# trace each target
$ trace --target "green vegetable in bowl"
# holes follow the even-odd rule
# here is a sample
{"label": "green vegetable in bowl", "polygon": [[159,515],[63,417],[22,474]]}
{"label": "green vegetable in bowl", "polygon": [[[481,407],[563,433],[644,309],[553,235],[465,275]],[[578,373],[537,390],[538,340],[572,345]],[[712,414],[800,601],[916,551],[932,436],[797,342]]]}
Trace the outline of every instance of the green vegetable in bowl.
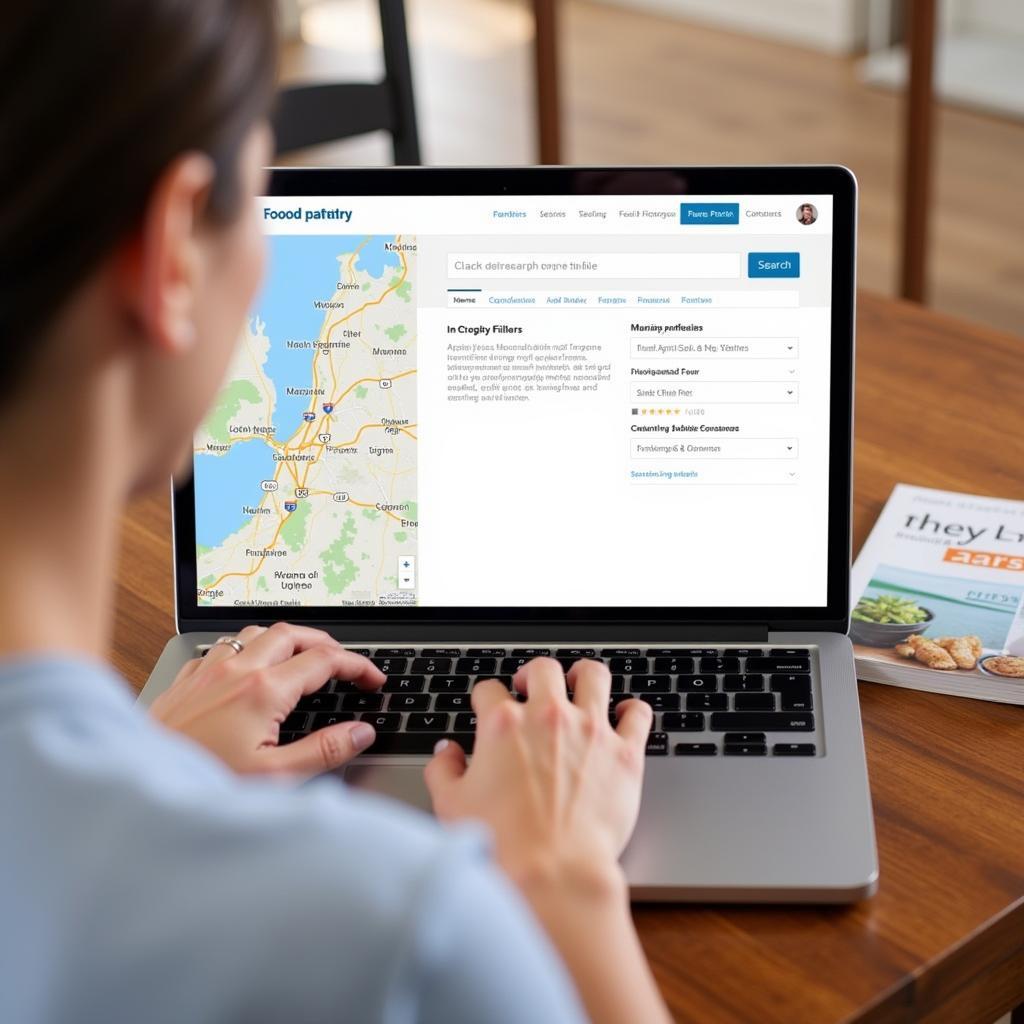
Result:
{"label": "green vegetable in bowl", "polygon": [[888,595],[883,595],[875,598],[863,597],[857,604],[852,613],[852,619],[863,622],[901,624],[908,625],[920,623],[927,619],[928,613],[912,600]]}

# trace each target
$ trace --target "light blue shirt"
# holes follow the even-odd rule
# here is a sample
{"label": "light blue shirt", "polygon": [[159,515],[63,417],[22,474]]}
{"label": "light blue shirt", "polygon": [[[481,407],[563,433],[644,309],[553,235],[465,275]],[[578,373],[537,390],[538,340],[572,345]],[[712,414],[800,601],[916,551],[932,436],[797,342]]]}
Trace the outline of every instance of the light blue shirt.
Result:
{"label": "light blue shirt", "polygon": [[157,725],[135,705],[125,683],[104,667],[74,660],[29,659],[0,664],[0,1018],[7,1024],[205,1024],[431,1022],[438,1024],[573,1024],[584,1019],[580,1003],[555,951],[517,894],[487,859],[484,835],[475,827],[444,829],[424,815],[349,789],[329,778],[302,787],[236,777],[201,748]]}

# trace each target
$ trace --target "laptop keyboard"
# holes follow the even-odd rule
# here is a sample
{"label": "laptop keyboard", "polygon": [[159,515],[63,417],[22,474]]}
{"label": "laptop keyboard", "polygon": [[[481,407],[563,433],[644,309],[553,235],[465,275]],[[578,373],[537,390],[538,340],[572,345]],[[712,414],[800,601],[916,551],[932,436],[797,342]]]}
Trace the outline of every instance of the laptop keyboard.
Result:
{"label": "laptop keyboard", "polygon": [[293,713],[281,725],[279,743],[287,744],[328,725],[362,718],[374,726],[377,736],[367,755],[429,755],[440,739],[454,740],[472,754],[476,720],[469,698],[474,683],[496,678],[511,690],[514,671],[537,655],[555,656],[566,671],[577,659],[588,658],[605,661],[613,677],[608,717],[615,724],[615,704],[634,696],[649,703],[655,712],[646,752],[649,757],[765,756],[784,757],[817,756],[819,744],[815,719],[815,678],[811,648],[688,647],[666,648],[352,648],[370,659],[388,678],[379,692],[364,692],[351,682],[334,678],[318,691],[301,698]]}

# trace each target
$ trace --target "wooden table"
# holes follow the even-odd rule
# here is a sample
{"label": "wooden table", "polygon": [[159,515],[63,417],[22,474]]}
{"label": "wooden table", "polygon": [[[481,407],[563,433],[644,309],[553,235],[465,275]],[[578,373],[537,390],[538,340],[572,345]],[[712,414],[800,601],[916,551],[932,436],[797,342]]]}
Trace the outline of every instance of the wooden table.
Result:
{"label": "wooden table", "polygon": [[[697,1024],[898,1024],[988,1024],[1024,1000],[1024,708],[860,684],[881,862],[881,884],[876,898],[854,908],[642,908],[636,912],[642,940],[677,1020]],[[855,544],[860,547],[895,481],[1023,499],[1024,495],[1024,423],[1020,395],[1024,374],[1024,341],[906,305],[863,295],[859,307]],[[127,518],[113,659],[134,685],[140,686],[173,628],[167,500],[159,496],[142,501]]]}

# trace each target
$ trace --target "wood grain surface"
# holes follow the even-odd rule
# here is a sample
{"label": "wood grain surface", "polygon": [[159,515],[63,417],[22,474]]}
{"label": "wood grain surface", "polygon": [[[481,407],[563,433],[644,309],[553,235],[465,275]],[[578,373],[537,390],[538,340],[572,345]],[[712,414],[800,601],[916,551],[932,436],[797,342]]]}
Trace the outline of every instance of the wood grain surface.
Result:
{"label": "wood grain surface", "polygon": [[[881,862],[880,888],[876,898],[851,908],[644,907],[635,912],[642,940],[677,1020],[689,1024],[904,1024],[988,1024],[1024,1000],[1024,708],[861,683],[861,700]],[[1024,500],[1024,340],[888,300],[862,294],[859,305],[854,524],[855,549],[859,548],[896,481]],[[173,628],[168,500],[160,495],[140,501],[126,517],[113,656],[116,666],[140,688]]]}

